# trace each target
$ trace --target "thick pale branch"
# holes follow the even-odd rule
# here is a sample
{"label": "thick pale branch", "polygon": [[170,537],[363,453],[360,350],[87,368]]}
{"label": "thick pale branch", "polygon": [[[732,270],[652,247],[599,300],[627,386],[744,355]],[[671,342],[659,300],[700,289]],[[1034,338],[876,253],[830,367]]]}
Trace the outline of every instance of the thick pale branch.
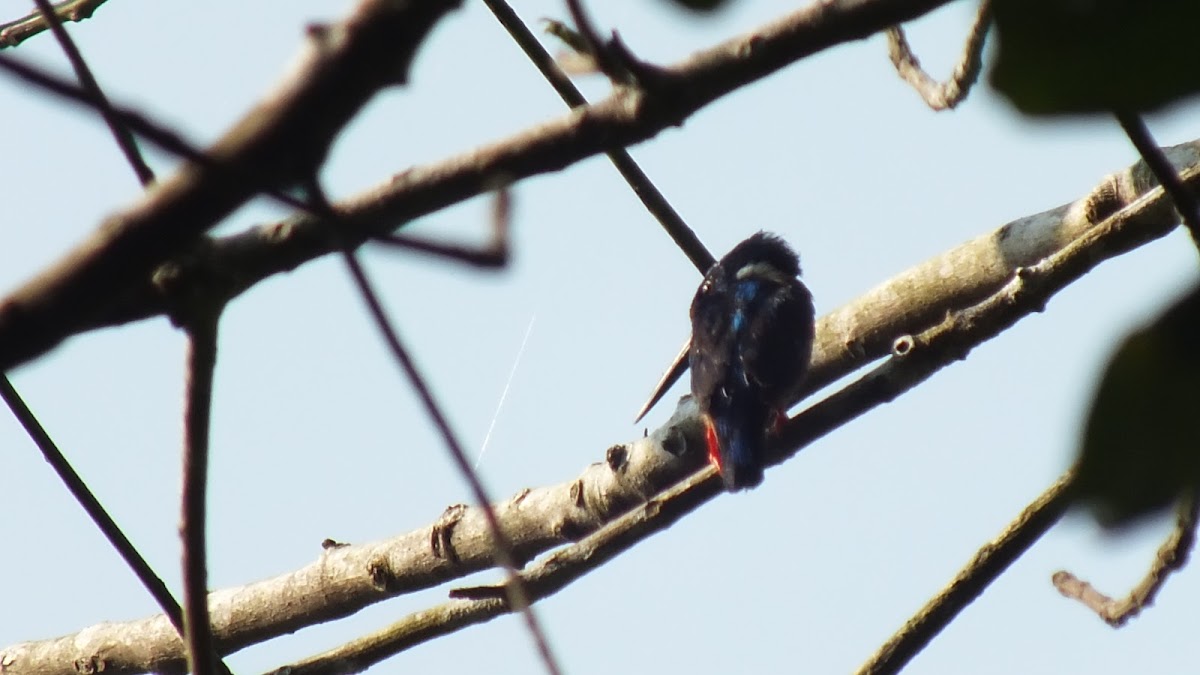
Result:
{"label": "thick pale branch", "polygon": [[439,18],[459,4],[460,0],[425,1],[361,0],[346,21],[310,29],[303,63],[208,150],[208,163],[188,163],[172,176],[152,186],[138,203],[104,221],[94,234],[55,264],[0,301],[0,370],[6,370],[49,349],[69,335],[94,322],[125,288],[149,280],[154,267],[193,244],[195,239],[257,193],[314,177],[337,133],[378,90],[403,82],[418,45]]}
{"label": "thick pale branch", "polygon": [[[413,50],[435,19],[458,3],[452,1],[417,3],[363,0],[350,20],[313,31],[309,64],[255,109],[210,150],[212,165],[202,169],[192,163],[153,189],[140,202],[104,222],[96,234],[58,263],[0,302],[0,371],[47,351],[63,339],[88,328],[166,312],[167,305],[151,278],[151,268],[180,253],[190,242],[260,190],[308,178],[317,168],[335,134],[377,89],[402,79]],[[413,168],[337,207],[337,224],[305,215],[220,243],[206,259],[221,261],[204,271],[209,280],[225,279],[234,291],[341,247],[353,230],[363,237],[387,232],[410,220],[487,191],[498,177],[514,180],[561,169],[586,157],[646,140],[725,94],[830,46],[864,38],[888,26],[920,16],[948,0],[824,0],[658,72],[652,89],[617,88],[609,98],[511,138],[431,166]],[[258,185],[231,177],[259,176]]]}
{"label": "thick pale branch", "polygon": [[[1009,282],[979,303],[950,315],[942,322],[918,334],[896,339],[895,357],[842,390],[792,418],[781,430],[770,463],[782,462],[818,438],[915,387],[946,366],[965,357],[973,347],[998,335],[1024,317],[1041,310],[1051,297],[1103,261],[1172,230],[1177,224],[1162,207],[1164,193],[1160,188],[1115,213],[1053,255],[1013,275]],[[1067,504],[1070,473],[1032,503],[996,541],[984,547],[949,587],[937,596],[864,667],[865,672],[895,672],[971,602],[1060,517]],[[545,559],[523,575],[534,598],[548,596],[721,493],[714,469],[710,465],[585,539]],[[427,640],[509,612],[498,587],[453,590],[460,599],[412,615],[386,629],[300,663],[284,667],[277,672],[331,673],[353,671]],[[656,435],[675,427],[694,430],[698,423],[694,404],[685,397],[672,419]],[[1183,174],[1190,185],[1200,182],[1200,166],[1192,166]],[[635,442],[634,455],[641,454]]]}
{"label": "thick pale branch", "polygon": [[[676,484],[577,543],[543,559],[521,574],[532,600],[541,600],[561,590],[590,571],[597,568],[645,538],[665,529],[724,490],[713,467],[709,466]],[[478,597],[453,600],[410,615],[382,630],[316,656],[273,670],[272,675],[316,675],[357,672],[413,646],[472,625],[484,622],[512,611],[504,599],[502,588],[485,587],[451,593],[460,596],[474,594]],[[680,405],[679,420],[695,416],[695,407],[686,402]]]}
{"label": "thick pale branch", "polygon": [[[1050,295],[1103,260],[1166,234],[1179,222],[1161,190],[1146,191],[1145,169],[1140,165],[1107,179],[1093,193],[1075,203],[1017,221],[909,271],[821,321],[822,331],[841,326],[848,332],[821,336],[822,343],[864,344],[870,338],[890,345],[899,336],[915,334],[898,342],[905,357],[893,359],[844,390],[804,412],[784,428],[776,462],[880,402],[894,398],[1025,315],[1040,308]],[[223,653],[313,624],[349,615],[367,605],[395,595],[435,585],[493,565],[491,539],[481,510],[460,505],[449,508],[435,524],[382,543],[328,548],[317,562],[293,573],[243,587],[214,592],[210,599],[215,633]],[[667,424],[638,442],[610,447],[605,462],[593,465],[575,480],[554,486],[524,491],[494,509],[519,561],[587,535],[703,465],[702,447],[693,410],[684,404]],[[96,626],[77,635],[41,642],[20,644],[0,652],[0,661],[11,663],[10,672],[70,673],[70,663],[105,653],[110,674],[179,668],[182,649],[168,622],[160,616],[139,621]],[[1200,152],[1189,144],[1169,151],[1189,187],[1200,181]],[[851,349],[825,347],[825,372],[851,370],[862,358]],[[947,313],[968,305],[970,297],[986,301],[945,321]],[[1044,268],[1033,252],[1047,249],[1053,264]],[[934,326],[922,333],[912,314]],[[989,274],[1005,275],[998,284],[991,282]],[[993,291],[977,297],[985,284]],[[1030,268],[1019,276],[1015,268]]]}
{"label": "thick pale branch", "polygon": [[[494,566],[493,541],[482,509],[459,504],[450,507],[431,525],[386,541],[357,545],[329,545],[314,563],[286,575],[236,588],[215,591],[210,594],[210,615],[219,650],[224,654],[316,623],[341,618],[389,597],[433,586]],[[635,444],[612,446],[604,462],[590,465],[579,477],[563,484],[523,491],[493,509],[508,538],[519,565],[545,550],[578,540],[703,464],[703,452],[686,452],[689,447],[699,447],[698,429],[687,416]],[[6,664],[5,674],[75,675],[73,663],[100,663],[108,675],[150,671],[176,673],[184,669],[182,644],[172,626],[161,615],[130,622],[98,625],[73,636],[0,648],[0,663]]]}
{"label": "thick pale branch", "polygon": [[[961,245],[897,275],[852,302],[819,319],[812,362],[796,400],[890,353],[895,336],[920,331],[942,320],[947,312],[973,305],[1007,283],[1018,269],[1032,265],[1059,251],[1113,213],[1129,205],[1158,184],[1143,161],[1106,177],[1087,196],[1074,202],[1016,220]],[[1181,172],[1200,166],[1200,140],[1162,149],[1171,164]],[[1148,223],[1174,219],[1171,202],[1155,199],[1153,212],[1142,215]],[[1188,184],[1196,191],[1194,179]]]}
{"label": "thick pale branch", "polygon": [[[1062,206],[1021,218],[963,244],[895,276],[849,304],[820,319],[813,363],[804,389],[811,391],[824,386],[865,363],[890,353],[896,335],[912,333],[941,321],[947,311],[972,305],[1007,283],[1018,269],[1035,264],[1063,249],[1116,211],[1126,207],[1158,185],[1143,161],[1104,178],[1086,197]],[[1200,139],[1163,149],[1179,172],[1194,171],[1200,164]],[[1139,211],[1139,222],[1159,226],[1179,223],[1170,202],[1158,193],[1152,204]],[[1196,191],[1194,176],[1187,183]]]}

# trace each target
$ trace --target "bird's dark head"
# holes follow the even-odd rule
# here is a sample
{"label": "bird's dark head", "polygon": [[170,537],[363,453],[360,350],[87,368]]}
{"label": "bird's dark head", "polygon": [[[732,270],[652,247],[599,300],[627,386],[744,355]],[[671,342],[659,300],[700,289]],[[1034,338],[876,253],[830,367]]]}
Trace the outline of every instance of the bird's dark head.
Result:
{"label": "bird's dark head", "polygon": [[767,232],[759,231],[734,247],[719,263],[730,280],[742,280],[756,277],[760,277],[783,283],[788,283],[800,274],[799,257],[782,238]]}
{"label": "bird's dark head", "polygon": [[704,295],[721,294],[727,293],[741,281],[759,281],[774,285],[788,285],[801,273],[798,256],[782,238],[770,233],[759,231],[737,245],[709,270],[697,294],[697,299]]}

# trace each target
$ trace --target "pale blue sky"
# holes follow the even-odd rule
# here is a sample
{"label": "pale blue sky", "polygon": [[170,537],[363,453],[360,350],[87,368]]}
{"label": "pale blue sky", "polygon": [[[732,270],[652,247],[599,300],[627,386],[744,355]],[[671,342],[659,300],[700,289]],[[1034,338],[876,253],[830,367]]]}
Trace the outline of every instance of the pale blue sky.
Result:
{"label": "pale blue sky", "polygon": [[[1097,270],[1018,326],[901,399],[820,440],[750,493],[722,497],[537,607],[566,672],[839,673],[853,670],[1069,464],[1093,382],[1115,340],[1195,278],[1196,253],[1178,232]],[[822,53],[737,93],[631,152],[717,256],[758,228],[779,232],[797,247],[820,314],[833,309],[906,268],[1017,217],[1072,201],[1137,156],[1111,120],[1029,123],[982,87],[956,112],[933,114],[894,74],[880,37]],[[364,256],[402,333],[468,447],[479,448],[530,320],[537,320],[480,470],[495,496],[571,478],[613,444],[642,435],[629,420],[687,333],[687,306],[699,277],[602,157],[515,186],[514,265],[499,273],[481,272],[383,250]],[[421,527],[468,494],[352,290],[340,260],[323,260],[263,283],[231,305],[222,326],[212,459],[210,573],[213,588],[239,585],[295,569],[317,558],[323,538],[362,543]],[[910,666],[909,673],[1171,673],[1189,671],[1198,574],[1190,569],[1169,582],[1155,607],[1116,632],[1053,589],[1049,575],[1066,567],[1111,593],[1123,593],[1142,575],[1166,529],[1161,525],[1118,539],[1105,538],[1087,519],[1073,515],[1049,533]],[[12,374],[14,383],[113,515],[173,588],[178,589],[177,507],[183,336],[162,319],[82,336]],[[89,21],[69,27],[109,94],[208,142],[246,109],[293,63],[307,22],[341,16],[345,3],[111,0]],[[410,87],[381,96],[342,136],[322,177],[335,197],[353,194],[401,170],[497,140],[564,113],[564,106],[478,1],[441,23],[417,60]],[[0,645],[70,633],[97,622],[140,618],[157,608],[65,491],[8,413],[0,415],[0,531],[9,545],[0,560]],[[9,289],[51,261],[140,189],[96,118],[1,77],[6,159],[0,166],[7,226],[0,251],[0,288]],[[715,19],[696,20],[655,1],[591,3],[598,22],[618,28],[639,56],[665,63],[775,17],[779,2],[739,0]],[[413,649],[375,672],[539,672],[520,621],[504,618]],[[245,650],[228,659],[239,674],[261,671],[336,645],[445,598],[445,587],[377,605],[349,619]],[[975,7],[960,1],[914,26],[909,36],[923,61],[939,77],[950,70]],[[478,199],[423,220],[419,231],[483,240],[487,203]],[[1164,146],[1200,135],[1195,102],[1149,120]],[[13,53],[66,72],[56,43],[42,35]],[[256,204],[221,226],[227,233],[275,217],[272,209]],[[515,2],[525,20],[566,15],[559,2]],[[0,19],[24,15],[30,3],[1,0]],[[646,423],[664,422],[679,387]],[[580,84],[595,99],[608,85],[589,77]]]}

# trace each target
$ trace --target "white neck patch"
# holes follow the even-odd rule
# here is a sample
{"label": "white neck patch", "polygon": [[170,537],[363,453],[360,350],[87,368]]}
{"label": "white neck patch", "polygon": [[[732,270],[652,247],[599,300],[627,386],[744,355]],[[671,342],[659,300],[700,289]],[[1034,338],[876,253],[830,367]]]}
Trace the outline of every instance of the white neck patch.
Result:
{"label": "white neck patch", "polygon": [[735,277],[738,280],[746,280],[752,278],[758,278],[781,284],[785,284],[790,281],[786,275],[770,264],[763,262],[754,262],[746,265],[737,270]]}

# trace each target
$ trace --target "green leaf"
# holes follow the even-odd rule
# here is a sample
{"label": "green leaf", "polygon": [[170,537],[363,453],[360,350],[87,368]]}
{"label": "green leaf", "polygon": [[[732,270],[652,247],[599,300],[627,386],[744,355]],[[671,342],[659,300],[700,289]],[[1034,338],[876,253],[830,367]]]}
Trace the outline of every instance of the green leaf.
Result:
{"label": "green leaf", "polygon": [[1196,53],[1197,32],[1200,28],[1200,1],[1188,0],[995,0],[993,8],[999,49],[990,77],[991,84],[1025,113],[1041,115],[1085,112],[1148,111],[1200,90],[1200,58]]}
{"label": "green leaf", "polygon": [[1105,526],[1123,526],[1134,519],[1171,505],[1185,492],[1200,487],[1200,289],[1198,285],[1148,326],[1129,335],[1110,361],[1095,396],[1085,428],[1076,483],[1078,497],[1088,503],[1097,519]]}

